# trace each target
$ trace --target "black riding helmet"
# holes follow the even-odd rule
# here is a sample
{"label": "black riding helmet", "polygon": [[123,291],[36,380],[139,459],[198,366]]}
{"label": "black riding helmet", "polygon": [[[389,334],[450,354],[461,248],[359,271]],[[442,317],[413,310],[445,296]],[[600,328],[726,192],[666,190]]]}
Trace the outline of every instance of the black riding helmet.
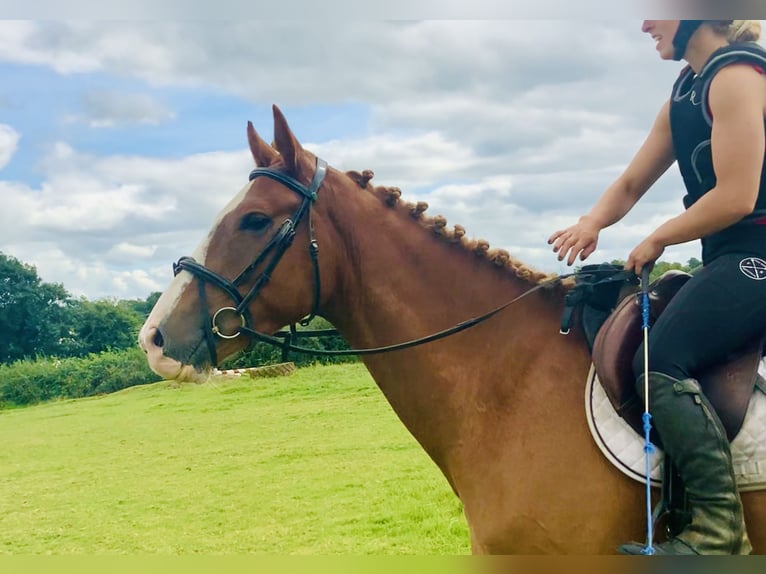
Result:
{"label": "black riding helmet", "polygon": [[732,20],[720,21],[692,20],[680,20],[679,26],[673,39],[674,53],[673,59],[677,61],[682,59],[686,51],[689,40],[696,30],[705,22],[725,22],[729,23],[733,22]]}

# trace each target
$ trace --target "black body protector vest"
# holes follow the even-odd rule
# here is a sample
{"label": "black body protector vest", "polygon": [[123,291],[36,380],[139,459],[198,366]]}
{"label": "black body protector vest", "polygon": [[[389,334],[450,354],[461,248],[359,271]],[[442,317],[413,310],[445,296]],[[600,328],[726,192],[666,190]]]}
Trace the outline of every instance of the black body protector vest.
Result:
{"label": "black body protector vest", "polygon": [[[673,87],[670,109],[670,121],[674,150],[687,192],[683,202],[687,209],[716,185],[716,176],[713,165],[711,150],[712,119],[708,104],[708,95],[711,83],[716,73],[726,66],[735,63],[751,63],[766,70],[766,49],[755,43],[737,43],[720,49],[713,53],[698,76],[688,65],[682,72]],[[722,254],[736,252],[751,252],[766,257],[766,160],[761,173],[759,193],[754,211],[737,223],[702,239],[702,263],[708,263]],[[766,131],[766,118],[764,118],[764,128]]]}

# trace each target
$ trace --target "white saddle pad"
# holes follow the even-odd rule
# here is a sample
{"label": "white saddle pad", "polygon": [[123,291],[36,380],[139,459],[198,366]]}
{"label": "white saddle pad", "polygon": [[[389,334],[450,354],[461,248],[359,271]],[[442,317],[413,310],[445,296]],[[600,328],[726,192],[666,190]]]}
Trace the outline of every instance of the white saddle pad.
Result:
{"label": "white saddle pad", "polygon": [[[631,478],[645,484],[646,480],[646,456],[644,452],[644,440],[616,413],[600,383],[592,366],[586,383],[585,402],[587,421],[595,442],[609,461],[622,472]],[[734,468],[738,484],[741,491],[766,489],[766,395],[760,389],[756,389],[750,402],[742,428],[731,445]],[[650,457],[650,475],[652,484],[659,487],[661,480],[661,467],[663,452],[655,446],[655,451]],[[766,365],[762,359],[759,369],[760,374],[766,378]]]}

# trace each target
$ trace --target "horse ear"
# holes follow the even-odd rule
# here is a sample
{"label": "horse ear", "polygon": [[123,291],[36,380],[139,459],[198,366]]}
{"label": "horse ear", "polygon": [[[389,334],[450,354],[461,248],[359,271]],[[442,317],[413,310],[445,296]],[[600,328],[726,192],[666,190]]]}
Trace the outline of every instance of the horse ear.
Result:
{"label": "horse ear", "polygon": [[248,121],[247,128],[247,133],[250,150],[257,166],[260,167],[267,167],[272,164],[279,154],[257,134],[253,126],[252,122]]}
{"label": "horse ear", "polygon": [[289,173],[297,175],[299,171],[299,159],[304,150],[290,129],[284,116],[277,106],[273,105],[275,144],[277,150],[281,156]]}

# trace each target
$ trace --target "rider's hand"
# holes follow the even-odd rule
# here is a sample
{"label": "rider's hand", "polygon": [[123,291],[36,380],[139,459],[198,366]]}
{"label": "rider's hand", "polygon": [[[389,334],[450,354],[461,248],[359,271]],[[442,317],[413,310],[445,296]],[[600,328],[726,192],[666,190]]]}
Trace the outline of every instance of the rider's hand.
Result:
{"label": "rider's hand", "polygon": [[661,256],[664,251],[665,246],[650,235],[632,250],[625,264],[624,269],[632,270],[639,276],[643,267],[647,266],[651,269],[657,259]]}
{"label": "rider's hand", "polygon": [[563,230],[556,231],[548,240],[548,243],[553,245],[553,252],[558,254],[558,260],[561,261],[567,258],[567,265],[572,265],[579,255],[580,261],[584,260],[594,252],[597,246],[600,228],[590,220],[587,216],[582,216],[577,223]]}

